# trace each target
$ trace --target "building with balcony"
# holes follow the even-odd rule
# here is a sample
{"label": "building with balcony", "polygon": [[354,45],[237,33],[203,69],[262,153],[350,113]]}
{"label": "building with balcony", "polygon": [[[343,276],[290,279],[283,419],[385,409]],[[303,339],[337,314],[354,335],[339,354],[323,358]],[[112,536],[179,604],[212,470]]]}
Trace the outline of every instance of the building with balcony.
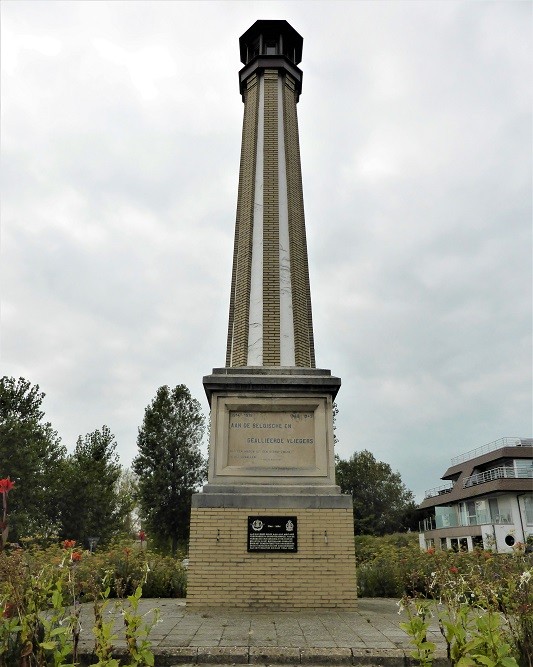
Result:
{"label": "building with balcony", "polygon": [[429,514],[420,524],[420,545],[422,549],[434,548],[471,551],[476,548],[490,549],[499,552],[510,552],[518,542],[525,543],[533,538],[533,438],[505,437],[454,458],[442,478],[448,484],[426,491],[424,499],[419,508]]}

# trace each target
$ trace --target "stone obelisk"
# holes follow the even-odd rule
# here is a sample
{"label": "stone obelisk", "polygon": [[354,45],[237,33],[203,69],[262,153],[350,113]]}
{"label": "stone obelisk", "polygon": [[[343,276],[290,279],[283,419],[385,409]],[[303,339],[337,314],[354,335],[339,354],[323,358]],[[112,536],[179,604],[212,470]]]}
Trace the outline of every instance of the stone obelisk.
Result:
{"label": "stone obelisk", "polygon": [[223,605],[239,608],[263,608],[276,609],[353,607],[356,598],[352,498],[342,495],[335,483],[332,404],[341,383],[329,370],[316,369],[298,132],[297,105],[302,88],[301,62],[303,39],[285,20],[260,20],[240,37],[241,69],[238,76],[244,111],[227,346],[226,367],[216,369],[202,381],[211,407],[211,432],[208,482],[192,501],[187,604],[194,607]]}

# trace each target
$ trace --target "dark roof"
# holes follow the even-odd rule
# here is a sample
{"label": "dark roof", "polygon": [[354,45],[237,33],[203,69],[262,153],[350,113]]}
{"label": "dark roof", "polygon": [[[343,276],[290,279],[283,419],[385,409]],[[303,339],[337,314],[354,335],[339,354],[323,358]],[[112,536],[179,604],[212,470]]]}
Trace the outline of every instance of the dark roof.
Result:
{"label": "dark roof", "polygon": [[285,47],[295,51],[294,64],[300,63],[302,58],[303,39],[299,33],[285,20],[258,20],[240,37],[239,41],[241,62],[246,63],[246,44],[250,45],[261,33],[265,39],[273,38],[277,39],[282,34]]}
{"label": "dark roof", "polygon": [[442,505],[450,505],[474,497],[497,492],[527,492],[533,489],[533,480],[529,478],[507,478],[497,479],[472,486],[464,486],[465,480],[473,474],[475,469],[482,465],[486,466],[493,463],[496,468],[500,460],[508,458],[519,459],[533,459],[533,446],[527,446],[518,447],[511,446],[492,451],[457,464],[449,468],[441,478],[445,480],[457,480],[451,489],[426,498],[422,502],[418,508],[422,509]]}

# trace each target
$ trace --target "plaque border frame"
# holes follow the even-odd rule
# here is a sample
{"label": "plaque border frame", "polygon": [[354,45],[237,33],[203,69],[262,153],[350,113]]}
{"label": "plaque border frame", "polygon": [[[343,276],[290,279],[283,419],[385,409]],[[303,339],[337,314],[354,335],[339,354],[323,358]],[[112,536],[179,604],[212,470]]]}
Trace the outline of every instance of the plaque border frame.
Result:
{"label": "plaque border frame", "polygon": [[[247,553],[251,554],[298,554],[298,519],[297,515],[248,515],[247,522]],[[294,520],[295,531],[294,532],[294,549],[250,549],[250,522],[251,518],[283,520],[283,521],[290,520]]]}
{"label": "plaque border frame", "polygon": [[[215,439],[216,446],[212,441],[211,445],[214,449],[213,473],[215,478],[222,479],[234,478],[242,480],[244,478],[309,478],[318,480],[328,478],[328,454],[330,446],[329,438],[328,405],[331,397],[325,396],[296,397],[292,396],[283,397],[218,395],[216,399],[216,409],[212,411],[215,417],[212,435]],[[315,467],[299,467],[237,466],[228,466],[229,452],[229,425],[231,412],[246,412],[277,413],[290,412],[314,412],[314,433]]]}

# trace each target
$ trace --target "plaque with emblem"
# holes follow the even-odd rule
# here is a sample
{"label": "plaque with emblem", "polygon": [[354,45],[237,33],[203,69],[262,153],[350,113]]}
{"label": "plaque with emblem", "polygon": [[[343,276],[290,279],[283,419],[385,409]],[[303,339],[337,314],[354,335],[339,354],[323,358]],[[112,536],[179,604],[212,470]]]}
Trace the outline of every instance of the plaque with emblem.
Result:
{"label": "plaque with emblem", "polygon": [[297,516],[248,516],[248,543],[247,548],[248,552],[268,553],[273,552],[297,552]]}

